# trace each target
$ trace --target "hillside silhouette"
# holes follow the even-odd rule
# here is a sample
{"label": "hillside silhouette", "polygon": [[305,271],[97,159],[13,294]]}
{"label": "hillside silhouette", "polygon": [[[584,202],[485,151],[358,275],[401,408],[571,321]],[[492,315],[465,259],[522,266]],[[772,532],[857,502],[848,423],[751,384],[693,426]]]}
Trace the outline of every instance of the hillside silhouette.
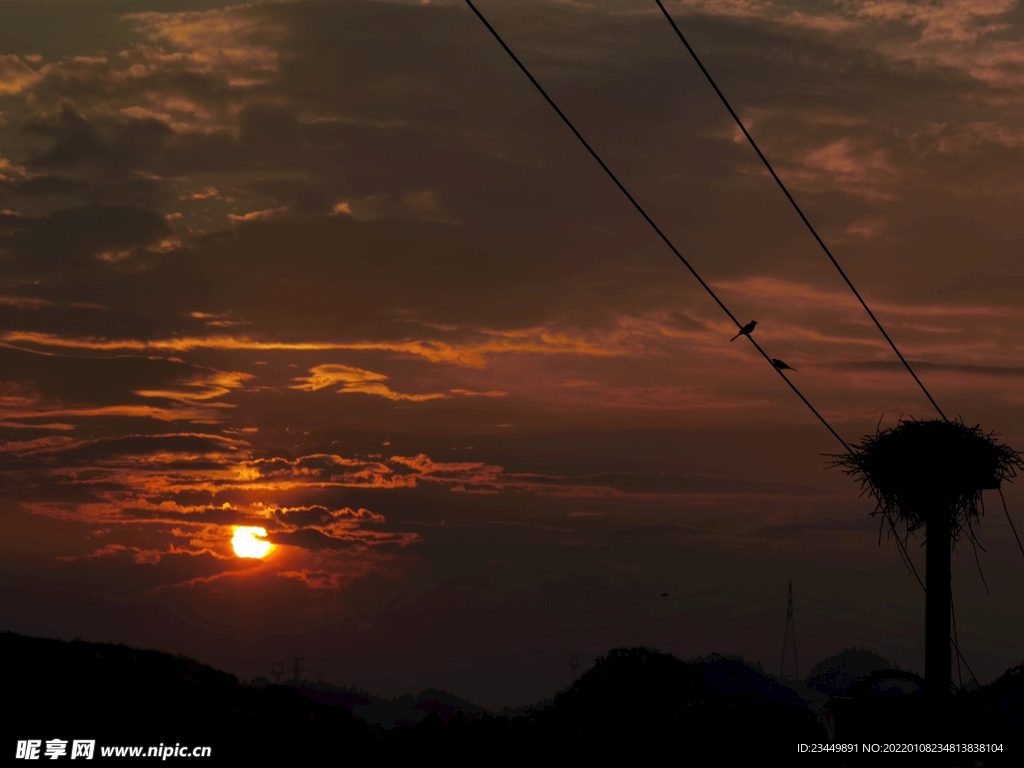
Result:
{"label": "hillside silhouette", "polygon": [[[5,730],[11,739],[96,739],[99,745],[176,743],[213,746],[213,763],[236,765],[336,765],[363,758],[384,765],[441,761],[449,765],[508,765],[556,763],[577,766],[625,764],[708,766],[754,765],[811,766],[868,764],[844,756],[797,754],[796,743],[823,743],[831,736],[841,741],[911,738],[931,726],[921,706],[920,677],[884,666],[855,681],[845,696],[832,696],[820,707],[822,694],[799,684],[789,685],[743,659],[712,654],[688,662],[650,648],[619,648],[599,658],[572,685],[536,707],[492,713],[448,692],[433,690],[391,699],[323,683],[273,685],[259,679],[246,686],[230,675],[185,657],[119,645],[36,638],[0,632],[0,650],[17,661],[9,678]],[[956,739],[1005,743],[1006,751],[977,762],[901,760],[904,765],[1015,765],[1019,756],[1009,738],[1024,729],[1024,664],[989,685],[953,697],[955,721],[945,735]]]}
{"label": "hillside silhouette", "polygon": [[[292,688],[311,700],[322,704],[344,707],[357,717],[385,728],[416,726],[432,712],[437,714],[446,725],[457,712],[461,712],[466,719],[471,720],[482,716],[488,711],[483,707],[472,703],[449,692],[435,689],[427,689],[415,696],[411,694],[387,699],[357,688],[335,686],[329,683],[304,680],[297,684],[291,681],[282,681],[281,686]],[[272,684],[266,677],[257,677],[249,684],[253,687],[262,689]],[[509,710],[507,714],[525,714],[525,710]]]}
{"label": "hillside silhouette", "polygon": [[807,687],[831,696],[848,696],[853,686],[878,671],[891,669],[892,665],[882,657],[865,649],[858,649],[854,647],[822,660],[814,666],[805,681]]}
{"label": "hillside silhouette", "polygon": [[[795,705],[773,703],[764,693],[765,684],[745,665],[719,657],[712,662],[689,663],[648,648],[615,649],[597,660],[570,689],[556,696],[552,705],[536,716],[539,730],[566,760],[578,759],[590,764],[639,760],[648,764],[691,762],[700,765],[737,765],[771,756],[775,765],[815,764],[797,759],[792,746],[798,741],[821,741],[824,735],[813,714],[796,700]],[[723,675],[730,683],[715,688],[707,682]]]}
{"label": "hillside silhouette", "polygon": [[6,719],[3,729],[10,739],[96,739],[98,744],[123,745],[191,744],[212,746],[214,759],[224,764],[251,765],[307,763],[326,766],[340,761],[337,745],[342,740],[348,755],[371,756],[378,742],[374,729],[344,708],[321,705],[284,686],[271,686],[262,690],[240,685],[236,677],[186,657],[120,645],[37,638],[6,632],[0,634],[0,654],[16,662],[6,679]]}

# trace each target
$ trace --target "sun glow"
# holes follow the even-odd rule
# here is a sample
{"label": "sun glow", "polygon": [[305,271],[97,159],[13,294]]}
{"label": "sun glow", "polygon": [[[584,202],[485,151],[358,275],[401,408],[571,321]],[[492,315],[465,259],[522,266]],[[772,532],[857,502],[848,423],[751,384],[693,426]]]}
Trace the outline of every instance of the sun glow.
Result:
{"label": "sun glow", "polygon": [[232,544],[235,554],[242,558],[262,558],[269,552],[272,547],[271,543],[261,539],[266,536],[266,531],[263,527],[243,526],[237,526],[232,539]]}

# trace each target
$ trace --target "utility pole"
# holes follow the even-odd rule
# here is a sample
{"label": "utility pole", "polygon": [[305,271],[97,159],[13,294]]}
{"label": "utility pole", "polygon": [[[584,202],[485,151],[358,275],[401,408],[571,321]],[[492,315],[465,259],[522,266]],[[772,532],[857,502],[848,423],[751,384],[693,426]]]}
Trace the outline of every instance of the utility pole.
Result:
{"label": "utility pole", "polygon": [[577,671],[579,664],[579,658],[577,654],[573,654],[570,659],[570,665],[572,673],[572,683],[575,684],[577,677]]}
{"label": "utility pole", "polygon": [[782,661],[780,672],[780,678],[791,680],[799,680],[795,635],[795,627],[793,611],[793,598],[792,581],[789,581],[788,587],[786,621],[785,625]]}
{"label": "utility pole", "polygon": [[942,702],[950,697],[952,683],[951,664],[952,660],[950,639],[951,635],[950,609],[951,601],[951,511],[940,506],[926,521],[926,548],[925,643],[925,692],[932,702]]}

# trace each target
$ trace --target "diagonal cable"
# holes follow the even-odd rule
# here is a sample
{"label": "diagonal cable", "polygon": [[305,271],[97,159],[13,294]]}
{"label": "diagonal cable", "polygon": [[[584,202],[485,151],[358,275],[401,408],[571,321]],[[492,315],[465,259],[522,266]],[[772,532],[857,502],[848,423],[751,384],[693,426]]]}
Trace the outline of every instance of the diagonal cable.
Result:
{"label": "diagonal cable", "polygon": [[[953,645],[958,658],[958,671],[959,669],[960,661],[963,661],[964,666],[973,679],[977,682],[977,678],[973,671],[959,650],[956,640],[956,636],[957,632],[956,627],[955,609],[951,590],[950,608],[953,627]],[[961,680],[961,689],[962,687],[962,678]]]}
{"label": "diagonal cable", "polygon": [[742,132],[807,228],[837,270],[885,339],[941,417],[947,422],[948,419],[928,390],[904,357],[831,252],[761,150],[704,65],[660,0],[655,1],[679,38]]}
{"label": "diagonal cable", "polygon": [[[680,261],[739,329],[743,327],[734,315],[648,214],[576,128],[478,9],[473,4],[470,0],[466,0],[467,4],[509,56],[526,76],[584,147],[633,206]],[[779,368],[775,366],[770,357],[749,334],[744,334],[761,355],[836,439],[849,451],[850,447]]]}
{"label": "diagonal cable", "polygon": [[[741,324],[695,269],[657,225],[650,216],[621,182],[552,99],[482,14],[470,0],[465,0],[468,6],[484,25],[503,49],[526,76],[589,153],[639,213],[737,327],[742,328]],[[848,452],[852,449],[836,431],[780,369],[776,367],[769,356],[749,334],[744,334],[761,355],[826,428],[843,446]],[[918,575],[902,542],[897,535],[897,544],[911,571],[924,591],[925,585]],[[955,639],[951,637],[957,655],[963,659]],[[890,518],[890,523],[895,533],[895,528]]]}
{"label": "diagonal cable", "polygon": [[1022,554],[1024,554],[1024,545],[1023,545],[1008,511],[1008,508],[1005,501],[1005,497],[1003,496],[1001,486],[998,490],[1004,508],[1004,512],[1011,528],[1019,548],[1021,549]]}

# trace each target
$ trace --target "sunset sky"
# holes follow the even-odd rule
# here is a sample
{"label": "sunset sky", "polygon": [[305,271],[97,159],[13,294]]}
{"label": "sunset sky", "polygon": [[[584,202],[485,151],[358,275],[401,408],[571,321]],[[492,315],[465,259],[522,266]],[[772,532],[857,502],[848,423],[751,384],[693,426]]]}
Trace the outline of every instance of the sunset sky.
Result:
{"label": "sunset sky", "polygon": [[[462,2],[305,1],[228,5],[210,0],[0,0],[0,630],[176,650],[249,679],[302,655],[307,675],[389,696],[439,686],[490,708],[532,702],[569,683],[571,653],[589,660],[615,646],[648,644],[683,657],[733,652],[779,672],[788,580],[794,583],[799,670],[854,643],[923,673],[923,595],[852,480],[826,464],[842,448],[744,339],[635,211]],[[1014,0],[687,0],[666,4],[814,224],[944,410],[1024,448],[1024,9]],[[758,319],[756,338],[846,440],[934,411],[764,170],[652,0],[479,0],[478,7],[741,322]],[[1024,566],[997,495],[987,492],[979,556],[988,594],[968,545],[953,556],[954,594],[962,651],[982,683],[1024,660]],[[237,558],[230,542],[238,525],[263,527],[274,547],[264,559]],[[1010,514],[1024,528],[1024,488],[1006,486]],[[910,549],[924,575],[922,537]]]}

